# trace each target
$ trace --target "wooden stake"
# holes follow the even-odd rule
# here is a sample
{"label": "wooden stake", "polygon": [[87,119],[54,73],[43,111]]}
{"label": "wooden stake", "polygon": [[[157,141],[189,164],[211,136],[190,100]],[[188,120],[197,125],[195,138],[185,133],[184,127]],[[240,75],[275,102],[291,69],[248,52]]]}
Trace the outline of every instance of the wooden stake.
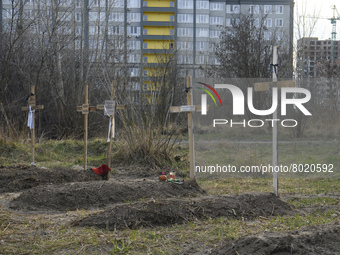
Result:
{"label": "wooden stake", "polygon": [[84,170],[88,169],[87,168],[87,148],[88,130],[88,115],[89,111],[88,96],[88,83],[85,83],[85,92],[84,90],[85,98],[85,104],[83,105],[84,123]]}
{"label": "wooden stake", "polygon": [[[108,155],[107,164],[110,169],[111,167],[111,162],[112,144],[112,137],[114,121],[114,116],[110,116],[110,129],[111,127],[110,134],[110,139],[108,147]],[[111,96],[111,100],[115,100],[116,98],[116,83],[115,79],[112,83],[112,89]],[[109,174],[108,177],[109,179]]]}
{"label": "wooden stake", "polygon": [[44,105],[38,105],[37,107],[36,103],[35,86],[31,86],[31,90],[30,95],[27,101],[28,101],[28,106],[26,107],[22,107],[21,110],[24,111],[28,111],[32,110],[32,126],[31,133],[32,151],[32,160],[31,164],[34,165],[35,163],[35,110],[42,109],[44,109]]}
{"label": "wooden stake", "polygon": [[[194,142],[193,125],[192,112],[188,112],[188,125],[189,145],[189,154],[190,174],[190,179],[194,180],[195,178],[195,168],[194,149]],[[192,102],[192,78],[193,77],[189,76],[187,78],[187,87],[188,91],[187,96],[187,105],[193,105]]]}

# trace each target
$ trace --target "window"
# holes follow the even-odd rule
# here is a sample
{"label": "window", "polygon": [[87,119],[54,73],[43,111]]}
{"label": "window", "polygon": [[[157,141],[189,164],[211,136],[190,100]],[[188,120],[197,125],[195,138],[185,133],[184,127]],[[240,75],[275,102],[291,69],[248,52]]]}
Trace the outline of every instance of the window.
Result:
{"label": "window", "polygon": [[148,49],[148,43],[143,43],[143,49]]}
{"label": "window", "polygon": [[193,44],[192,42],[184,41],[179,41],[177,44],[177,49],[180,50],[193,50]]}
{"label": "window", "polygon": [[181,9],[193,9],[193,0],[178,0],[178,8]]}
{"label": "window", "polygon": [[196,64],[204,64],[205,62],[205,56],[203,55],[198,55],[200,56],[196,56]]}
{"label": "window", "polygon": [[124,0],[117,0],[113,1],[113,7],[116,8],[124,8]]}
{"label": "window", "polygon": [[275,37],[276,35],[276,40],[279,41],[283,38],[283,33],[281,32],[276,32]]}
{"label": "window", "polygon": [[148,15],[144,15],[143,17],[143,21],[148,21]]}
{"label": "window", "polygon": [[265,5],[264,8],[264,13],[267,14],[272,14],[272,5]]}
{"label": "window", "polygon": [[119,22],[123,22],[124,20],[124,14],[122,13],[114,12],[110,14],[109,19],[110,21]]}
{"label": "window", "polygon": [[76,21],[81,21],[81,14],[77,12],[76,15]]}
{"label": "window", "polygon": [[210,30],[210,38],[219,38],[220,37],[221,31],[219,30]]}
{"label": "window", "polygon": [[192,23],[193,21],[193,14],[178,14],[178,23]]}
{"label": "window", "polygon": [[127,20],[130,22],[140,22],[140,13],[129,13],[131,12],[127,13]]}
{"label": "window", "polygon": [[177,36],[180,37],[192,37],[193,35],[193,28],[178,28],[177,31]]}
{"label": "window", "polygon": [[174,44],[173,43],[169,43],[169,49],[173,49],[174,48]]}
{"label": "window", "polygon": [[174,22],[174,16],[171,15],[170,18],[170,22]]}
{"label": "window", "polygon": [[127,3],[127,7],[130,8],[140,8],[140,5],[141,1],[139,0],[128,0]]}
{"label": "window", "polygon": [[170,3],[170,7],[174,7],[174,2],[172,0]]}
{"label": "window", "polygon": [[272,19],[270,18],[266,18],[264,21],[264,25],[267,27],[272,27]]}
{"label": "window", "polygon": [[140,34],[140,27],[134,26],[130,26],[132,27],[127,27],[127,34],[130,35],[139,36]]}
{"label": "window", "polygon": [[143,2],[143,7],[148,7],[148,2],[146,1]]}
{"label": "window", "polygon": [[276,14],[283,14],[283,5],[276,5]]}
{"label": "window", "polygon": [[140,56],[141,55],[135,54],[130,54],[128,57],[128,62],[131,63],[139,63],[140,59],[139,60]]}
{"label": "window", "polygon": [[223,25],[223,17],[221,16],[212,16],[214,17],[210,17],[210,24],[215,25]]}
{"label": "window", "polygon": [[223,11],[223,3],[210,3],[210,10],[212,10]]}
{"label": "window", "polygon": [[169,30],[169,35],[174,35],[174,30],[172,29]]}
{"label": "window", "polygon": [[143,29],[143,35],[147,35],[148,34],[148,30],[147,29]]}
{"label": "window", "polygon": [[231,27],[234,25],[238,25],[240,21],[240,19],[238,18],[227,18],[226,21],[226,26]]}
{"label": "window", "polygon": [[131,77],[137,77],[139,73],[139,68],[133,68],[129,69],[131,70]]}
{"label": "window", "polygon": [[253,14],[259,14],[259,5],[250,5],[250,13]]}
{"label": "window", "polygon": [[[143,70],[143,76],[147,76],[148,75],[148,71],[147,70]],[[144,89],[148,88],[147,87],[147,85],[144,85]],[[147,58],[148,57],[144,57],[144,60],[146,58],[146,61],[143,62],[147,62]]]}
{"label": "window", "polygon": [[202,14],[198,14],[196,17],[196,22],[199,23],[209,23],[209,15]]}
{"label": "window", "polygon": [[207,28],[197,28],[196,31],[196,37],[208,37],[209,35],[209,29]]}
{"label": "window", "polygon": [[266,32],[268,31],[264,32],[264,39],[266,40],[270,40],[272,35],[272,33],[270,32]]}
{"label": "window", "polygon": [[127,44],[127,48],[133,50],[140,50],[140,41],[128,41]]}
{"label": "window", "polygon": [[209,1],[197,1],[196,4],[196,8],[199,9],[209,9]]}
{"label": "window", "polygon": [[283,27],[283,19],[276,19],[275,22],[275,26],[278,27]]}
{"label": "window", "polygon": [[196,51],[204,51],[208,50],[208,42],[198,41],[196,43]]}
{"label": "window", "polygon": [[251,21],[252,26],[258,27],[259,25],[259,18],[256,18],[252,20]]}
{"label": "window", "polygon": [[240,13],[240,5],[226,5],[226,13]]}
{"label": "window", "polygon": [[122,33],[123,33],[124,29],[118,26],[114,26],[109,29],[109,33],[114,35],[118,35]]}
{"label": "window", "polygon": [[[146,56],[143,57],[143,62],[146,63],[148,62],[148,57]],[[145,73],[145,71],[147,76],[147,71],[145,69],[144,73]]]}

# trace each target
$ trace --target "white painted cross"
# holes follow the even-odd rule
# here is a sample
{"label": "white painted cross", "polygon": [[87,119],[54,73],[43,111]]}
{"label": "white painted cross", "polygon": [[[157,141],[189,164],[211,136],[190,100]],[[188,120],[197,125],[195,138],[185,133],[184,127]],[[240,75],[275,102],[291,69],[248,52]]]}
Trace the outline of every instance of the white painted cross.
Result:
{"label": "white painted cross", "polygon": [[[279,89],[283,87],[295,87],[295,82],[293,81],[277,81],[277,74],[278,70],[277,66],[278,60],[278,46],[274,46],[273,49],[273,64],[272,62],[273,68],[273,82],[257,83],[254,84],[254,90],[259,92],[260,91],[268,91],[274,87],[274,86],[278,88]],[[273,169],[278,169],[278,133],[277,122],[273,121],[272,147],[273,151],[272,159],[273,163]],[[273,190],[275,195],[278,196],[278,173],[277,171],[273,171]],[[273,118],[274,120],[278,119],[277,108],[273,113]]]}

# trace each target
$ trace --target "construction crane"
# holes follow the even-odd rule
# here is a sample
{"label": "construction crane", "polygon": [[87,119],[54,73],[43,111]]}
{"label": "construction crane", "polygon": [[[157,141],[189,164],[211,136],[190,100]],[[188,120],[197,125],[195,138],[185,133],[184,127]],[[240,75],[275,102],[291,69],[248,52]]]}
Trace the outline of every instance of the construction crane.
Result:
{"label": "construction crane", "polygon": [[334,17],[327,19],[331,21],[332,27],[332,34],[331,38],[332,42],[331,49],[332,54],[331,55],[332,59],[335,59],[335,49],[336,33],[337,35],[336,28],[336,21],[339,20],[340,20],[340,16],[338,11],[335,5],[331,6],[331,7],[333,10],[333,16]]}

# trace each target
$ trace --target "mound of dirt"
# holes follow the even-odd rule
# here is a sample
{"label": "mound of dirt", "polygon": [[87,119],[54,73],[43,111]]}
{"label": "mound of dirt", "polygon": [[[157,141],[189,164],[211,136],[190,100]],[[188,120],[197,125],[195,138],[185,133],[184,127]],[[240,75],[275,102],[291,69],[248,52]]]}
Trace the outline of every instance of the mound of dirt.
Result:
{"label": "mound of dirt", "polygon": [[223,196],[206,196],[187,199],[170,199],[154,201],[138,202],[131,204],[119,204],[102,212],[91,215],[73,224],[79,226],[95,226],[101,228],[107,228],[111,230],[117,229],[132,228],[143,226],[149,227],[166,225],[179,224],[197,219],[222,217],[243,218],[245,220],[260,216],[283,215],[293,215],[294,211],[289,205],[281,200],[273,194],[241,194],[243,195]]}
{"label": "mound of dirt", "polygon": [[92,171],[78,171],[63,167],[59,167],[48,169],[39,168],[34,166],[20,165],[15,166],[1,167],[0,170],[0,193],[10,192],[14,192],[29,189],[37,186],[43,184],[58,184],[72,182],[78,182],[98,180],[102,180],[102,177],[96,174]]}
{"label": "mound of dirt", "polygon": [[83,182],[55,185],[51,185],[39,186],[25,191],[17,198],[10,202],[10,208],[17,210],[41,211],[64,211],[82,209],[102,208],[115,203],[135,201],[141,199],[147,199],[151,198],[158,199],[162,199],[172,197],[197,196],[206,193],[203,189],[199,187],[197,183],[193,181],[188,181],[183,184],[179,184],[159,181],[142,179],[133,181],[121,181],[113,180],[102,182],[97,181],[91,182]]}
{"label": "mound of dirt", "polygon": [[333,224],[316,226],[307,228],[301,230],[282,233],[267,232],[259,235],[250,235],[242,237],[235,242],[226,244],[212,252],[212,254],[230,254],[241,255],[245,254],[262,255],[275,255],[273,254],[282,255],[300,254],[316,255],[322,254],[325,255],[331,254],[333,255],[340,254],[340,223],[335,223]]}

